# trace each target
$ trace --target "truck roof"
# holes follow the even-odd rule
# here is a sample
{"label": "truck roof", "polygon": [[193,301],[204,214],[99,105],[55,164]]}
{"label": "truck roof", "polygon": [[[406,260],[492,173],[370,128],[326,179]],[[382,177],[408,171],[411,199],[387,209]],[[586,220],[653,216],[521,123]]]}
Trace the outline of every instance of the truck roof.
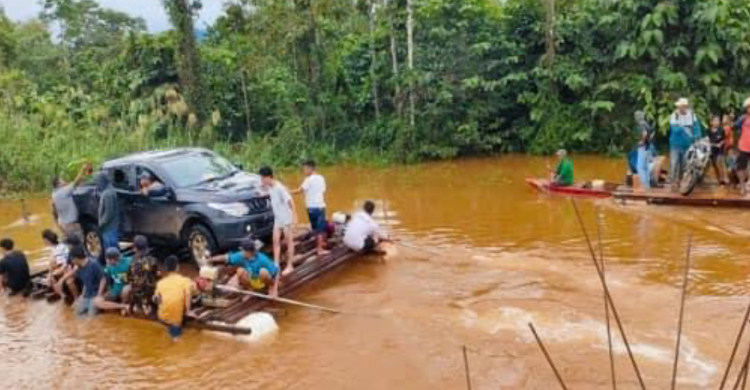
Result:
{"label": "truck roof", "polygon": [[105,162],[102,168],[107,168],[138,163],[158,162],[178,156],[194,153],[213,153],[206,149],[200,148],[179,148],[177,149],[150,151],[138,152]]}

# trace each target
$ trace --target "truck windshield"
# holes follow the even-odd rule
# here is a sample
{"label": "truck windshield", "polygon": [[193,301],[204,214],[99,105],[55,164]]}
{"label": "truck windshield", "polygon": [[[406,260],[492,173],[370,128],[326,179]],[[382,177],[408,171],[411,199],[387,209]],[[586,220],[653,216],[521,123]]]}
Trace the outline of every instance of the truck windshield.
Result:
{"label": "truck windshield", "polygon": [[192,187],[202,183],[217,180],[231,176],[239,170],[227,160],[217,155],[209,153],[191,153],[193,154],[183,155],[177,158],[163,162],[162,166],[172,180],[178,188]]}

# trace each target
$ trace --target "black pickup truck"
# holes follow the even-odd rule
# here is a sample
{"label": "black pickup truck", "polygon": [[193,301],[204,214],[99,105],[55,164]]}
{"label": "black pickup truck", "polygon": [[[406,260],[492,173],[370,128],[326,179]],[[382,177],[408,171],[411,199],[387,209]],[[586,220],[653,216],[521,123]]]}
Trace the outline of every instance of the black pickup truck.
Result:
{"label": "black pickup truck", "polygon": [[[131,241],[135,235],[145,235],[152,243],[177,249],[188,247],[193,260],[201,266],[207,250],[212,253],[237,247],[242,240],[249,238],[267,240],[272,233],[273,217],[269,198],[260,191],[260,178],[256,175],[247,173],[220,156],[208,150],[195,148],[180,149],[137,153],[106,162],[98,173],[106,175],[118,193],[121,215],[119,234],[120,241]],[[78,187],[74,194],[85,236],[85,246],[90,255],[100,258],[102,243],[97,221],[98,215],[99,192],[92,183]],[[139,178],[144,174],[148,174],[163,184],[166,189],[157,196],[141,195]]]}

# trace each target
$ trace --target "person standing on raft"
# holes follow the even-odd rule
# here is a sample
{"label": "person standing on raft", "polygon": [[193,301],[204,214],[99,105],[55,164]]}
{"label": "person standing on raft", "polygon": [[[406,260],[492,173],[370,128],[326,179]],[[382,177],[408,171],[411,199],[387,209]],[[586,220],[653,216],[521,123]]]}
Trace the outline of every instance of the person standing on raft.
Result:
{"label": "person standing on raft", "polygon": [[681,98],[675,103],[676,109],[669,119],[670,129],[670,136],[669,140],[670,148],[670,181],[673,191],[677,190],[683,174],[686,168],[686,155],[687,151],[696,141],[702,137],[702,127],[698,119],[690,108],[690,104],[688,98]]}
{"label": "person standing on raft", "polygon": [[551,184],[555,186],[565,187],[574,185],[574,170],[572,161],[567,157],[567,153],[563,148],[555,152],[558,159],[558,164],[555,171],[550,171],[551,175]]}
{"label": "person standing on raft", "polygon": [[75,236],[83,239],[83,231],[79,222],[79,213],[76,205],[73,199],[73,192],[83,181],[85,177],[91,174],[93,170],[91,163],[87,163],[82,166],[73,182],[69,183],[59,177],[55,177],[52,181],[53,192],[52,193],[52,214],[60,230],[66,237]]}
{"label": "person standing on raft", "polygon": [[312,231],[317,237],[317,256],[323,256],[329,253],[325,249],[328,224],[326,218],[326,205],[325,200],[326,182],[323,176],[317,173],[316,168],[316,162],[309,160],[303,163],[303,171],[306,177],[300,187],[292,191],[292,195],[304,192],[306,205],[309,219]]}
{"label": "person standing on raft", "polygon": [[264,189],[270,197],[272,209],[274,217],[273,238],[273,244],[274,260],[278,266],[281,262],[281,245],[282,235],[285,240],[287,247],[287,261],[286,266],[282,274],[287,275],[294,271],[295,245],[294,247],[293,227],[297,222],[296,210],[293,199],[286,187],[274,178],[273,170],[267,166],[261,168],[259,172]]}
{"label": "person standing on raft", "polygon": [[651,163],[654,156],[654,149],[653,140],[655,133],[653,127],[647,122],[644,111],[638,111],[633,115],[636,122],[639,139],[637,151],[637,172],[642,188],[647,190],[651,188]]}

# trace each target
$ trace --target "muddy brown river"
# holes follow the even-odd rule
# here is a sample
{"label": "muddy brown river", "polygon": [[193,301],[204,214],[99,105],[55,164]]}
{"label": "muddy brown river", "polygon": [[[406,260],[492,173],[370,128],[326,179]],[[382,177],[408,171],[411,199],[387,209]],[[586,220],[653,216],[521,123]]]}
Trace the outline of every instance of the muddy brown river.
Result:
{"label": "muddy brown river", "polygon": [[[544,174],[547,160],[523,155],[388,168],[337,167],[321,169],[327,179],[329,211],[352,211],[367,198],[378,201],[378,220],[408,243],[428,250],[400,247],[398,256],[384,263],[375,258],[358,259],[319,279],[292,297],[303,301],[377,315],[338,315],[289,307],[276,318],[281,330],[272,342],[258,346],[189,329],[180,343],[172,344],[160,325],[108,314],[84,321],[63,305],[6,297],[0,298],[0,389],[165,389],[188,388],[221,389],[466,389],[461,347],[467,345],[473,389],[556,389],[557,383],[526,324],[533,321],[570,389],[611,389],[602,291],[569,200],[537,194],[524,183],[524,178]],[[744,210],[717,210],[619,204],[611,200],[578,201],[591,231],[599,214],[601,218],[608,279],[624,326],[648,388],[668,388],[671,375],[687,234],[694,234],[693,263],[678,376],[679,389],[718,388],[748,298],[750,221]],[[29,223],[20,221],[21,207],[19,201],[0,201],[0,236],[11,236],[36,262],[43,259],[40,230],[52,226],[47,199],[26,201],[32,216]],[[621,180],[625,167],[621,160],[579,156],[575,158],[577,179]],[[618,389],[639,388],[620,336],[614,338]],[[301,176],[289,173],[282,178],[291,188],[299,183]]]}

